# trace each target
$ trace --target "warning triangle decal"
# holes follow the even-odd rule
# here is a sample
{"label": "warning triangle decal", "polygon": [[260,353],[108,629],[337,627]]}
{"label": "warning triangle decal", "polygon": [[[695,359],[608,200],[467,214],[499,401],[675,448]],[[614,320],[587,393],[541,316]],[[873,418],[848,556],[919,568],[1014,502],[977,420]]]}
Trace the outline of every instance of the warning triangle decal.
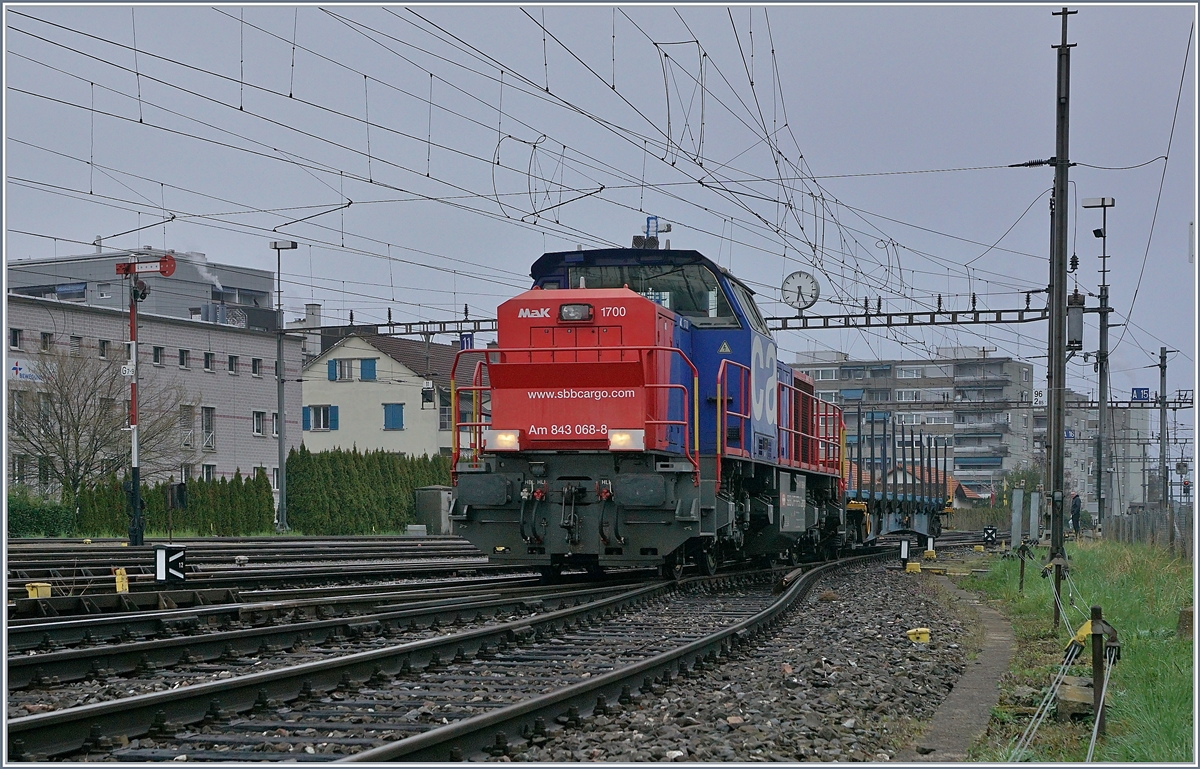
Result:
{"label": "warning triangle decal", "polygon": [[723,341],[720,346],[718,350],[718,354],[730,354],[731,350],[727,342]]}

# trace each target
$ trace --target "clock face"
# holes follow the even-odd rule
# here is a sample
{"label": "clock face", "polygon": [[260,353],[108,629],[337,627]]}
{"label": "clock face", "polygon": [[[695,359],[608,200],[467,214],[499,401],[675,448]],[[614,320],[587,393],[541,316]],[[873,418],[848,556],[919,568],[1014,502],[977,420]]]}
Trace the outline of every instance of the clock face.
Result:
{"label": "clock face", "polygon": [[812,306],[819,297],[819,285],[816,280],[811,274],[802,271],[798,271],[791,274],[784,280],[781,291],[784,302],[795,309],[805,309]]}

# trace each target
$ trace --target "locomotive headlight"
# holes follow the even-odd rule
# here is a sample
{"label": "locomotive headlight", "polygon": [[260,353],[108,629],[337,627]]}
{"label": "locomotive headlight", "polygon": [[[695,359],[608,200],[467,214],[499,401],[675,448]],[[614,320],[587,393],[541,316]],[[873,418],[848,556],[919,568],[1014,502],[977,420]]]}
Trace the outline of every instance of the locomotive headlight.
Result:
{"label": "locomotive headlight", "polygon": [[593,306],[589,304],[564,304],[560,306],[559,317],[560,321],[590,321],[593,317]]}
{"label": "locomotive headlight", "polygon": [[520,430],[484,430],[484,442],[487,450],[496,451],[516,451],[520,449]]}
{"label": "locomotive headlight", "polygon": [[640,451],[644,449],[644,429],[638,429],[636,430],[610,430],[608,434],[609,438],[609,449],[612,451]]}

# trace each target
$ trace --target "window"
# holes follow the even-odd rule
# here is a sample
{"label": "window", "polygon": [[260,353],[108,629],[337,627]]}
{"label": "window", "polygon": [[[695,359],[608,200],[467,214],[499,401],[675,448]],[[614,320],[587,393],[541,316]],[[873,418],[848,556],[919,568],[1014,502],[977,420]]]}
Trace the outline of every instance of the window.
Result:
{"label": "window", "polygon": [[926,424],[953,424],[953,414],[950,412],[934,412],[926,414]]}
{"label": "window", "polygon": [[215,407],[201,407],[202,425],[202,449],[209,451],[215,451]]}
{"label": "window", "polygon": [[354,359],[342,359],[337,361],[337,380],[352,380],[353,378]]}
{"label": "window", "polygon": [[265,417],[265,412],[261,411],[252,411],[252,434],[258,436],[262,436]]}
{"label": "window", "polygon": [[[578,287],[582,280],[587,288],[620,288],[624,286],[688,318],[695,326],[736,328],[739,324],[716,276],[707,267],[697,264],[675,265],[639,264],[621,266],[581,265],[569,267],[567,286]],[[758,323],[758,312],[752,300],[744,290],[735,287],[740,302],[751,323]]]}
{"label": "window", "polygon": [[898,367],[896,374],[897,378],[906,379],[921,378],[924,370],[920,367]]}
{"label": "window", "polygon": [[273,490],[278,491],[279,487],[279,468],[274,466],[271,470],[271,486]]}
{"label": "window", "polygon": [[100,359],[107,359],[109,350],[109,340],[98,340],[98,353]]}
{"label": "window", "polygon": [[214,370],[215,362],[215,354],[211,352],[204,352],[204,370],[210,372]]}
{"label": "window", "polygon": [[891,394],[890,390],[883,389],[881,390],[867,390],[865,400],[872,402],[889,402]]}
{"label": "window", "polygon": [[26,484],[29,467],[29,457],[25,455],[13,454],[11,458],[10,484]]}
{"label": "window", "polygon": [[895,400],[899,402],[919,402],[921,399],[921,391],[916,389],[897,389],[895,392]]}
{"label": "window", "polygon": [[49,422],[52,412],[52,402],[50,393],[44,392],[38,393],[38,417],[41,422]]}
{"label": "window", "polygon": [[43,352],[49,352],[53,344],[54,333],[42,332],[40,336],[41,340],[40,349]]}
{"label": "window", "polygon": [[383,426],[383,430],[404,430],[403,417],[403,412],[404,404],[383,404],[384,421]]}
{"label": "window", "polygon": [[190,351],[185,349],[179,349],[178,354],[178,364],[181,369],[186,369],[190,368]]}
{"label": "window", "polygon": [[69,352],[71,356],[79,356],[81,351],[82,343],[82,338],[78,336],[71,336],[69,339]]}
{"label": "window", "polygon": [[251,365],[251,372],[253,377],[262,377],[262,359],[258,358],[252,358]]}
{"label": "window", "polygon": [[935,402],[950,402],[953,398],[953,390],[950,388],[934,388],[926,391],[928,396],[927,400]]}
{"label": "window", "polygon": [[869,377],[873,379],[882,378],[888,378],[890,375],[890,367],[872,367],[869,372]]}
{"label": "window", "polygon": [[439,405],[439,430],[449,430],[453,429],[452,420],[452,409],[448,403],[443,403]]}
{"label": "window", "polygon": [[192,479],[194,474],[193,464],[189,463],[182,463],[180,466],[180,481],[188,481]]}
{"label": "window", "polygon": [[112,298],[112,294],[111,283],[97,283],[98,298],[103,299]]}
{"label": "window", "polygon": [[1030,370],[1025,368],[1022,372],[1022,381],[1028,382],[1030,379]]}
{"label": "window", "polygon": [[40,456],[38,459],[38,488],[44,491],[50,487],[54,466],[53,458],[46,456]]}
{"label": "window", "polygon": [[180,445],[185,448],[189,448],[193,446],[194,438],[194,407],[190,405],[181,405],[179,412]]}
{"label": "window", "polygon": [[1022,390],[1020,393],[1020,402],[1027,402],[1029,394],[1028,391]]}
{"label": "window", "polygon": [[235,355],[228,355],[228,371],[230,375],[238,375],[238,365],[239,357]]}
{"label": "window", "polygon": [[315,406],[304,406],[302,412],[302,430],[324,431],[328,430],[333,431],[338,429],[338,407],[331,405],[319,405]]}
{"label": "window", "polygon": [[24,417],[28,415],[28,391],[15,389],[10,391],[10,400],[11,418],[15,420]]}
{"label": "window", "polygon": [[813,371],[813,377],[815,381],[830,380],[838,380],[838,369],[818,369]]}
{"label": "window", "polygon": [[272,412],[272,436],[278,437],[279,433],[278,420],[278,412]]}
{"label": "window", "polygon": [[216,464],[202,464],[202,479],[205,481],[211,481],[215,480],[216,470]]}
{"label": "window", "polygon": [[921,424],[920,418],[920,414],[916,412],[904,412],[897,415],[897,420],[900,424],[911,425]]}
{"label": "window", "polygon": [[9,335],[9,343],[10,349],[19,350],[21,349],[22,341],[22,330],[18,328],[10,328]]}
{"label": "window", "polygon": [[861,379],[865,378],[865,368],[843,368],[840,373],[843,380],[854,379]]}

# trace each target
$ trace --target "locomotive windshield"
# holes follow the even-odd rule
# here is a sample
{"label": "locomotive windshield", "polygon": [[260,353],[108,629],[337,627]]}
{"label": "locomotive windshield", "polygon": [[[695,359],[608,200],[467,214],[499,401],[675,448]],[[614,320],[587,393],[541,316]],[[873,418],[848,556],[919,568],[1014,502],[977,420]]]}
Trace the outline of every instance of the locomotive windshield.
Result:
{"label": "locomotive windshield", "polygon": [[582,286],[588,288],[620,288],[625,286],[665,307],[690,319],[697,327],[738,327],[739,323],[714,274],[705,266],[698,264],[668,265],[572,266],[569,270],[569,285],[574,288]]}

